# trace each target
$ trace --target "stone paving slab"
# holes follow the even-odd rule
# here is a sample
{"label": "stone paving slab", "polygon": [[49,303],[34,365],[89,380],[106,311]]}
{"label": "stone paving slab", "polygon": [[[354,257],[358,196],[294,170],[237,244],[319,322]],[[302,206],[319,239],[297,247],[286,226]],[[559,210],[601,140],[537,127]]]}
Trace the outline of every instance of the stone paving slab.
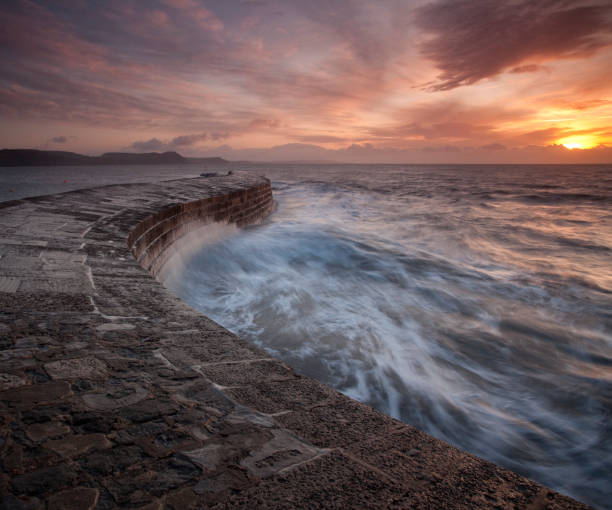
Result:
{"label": "stone paving slab", "polygon": [[271,187],[265,178],[241,173],[229,176],[113,186],[21,200],[0,204],[0,367],[0,509],[70,509],[309,508],[522,508],[531,510],[581,508],[586,506],[420,432],[296,372],[187,306],[158,283],[154,276],[174,238],[187,231],[185,225],[201,225],[214,219],[247,224],[272,211]]}
{"label": "stone paving slab", "polygon": [[20,285],[21,281],[20,278],[3,276],[4,277],[0,277],[0,292],[8,293],[12,293],[16,292]]}

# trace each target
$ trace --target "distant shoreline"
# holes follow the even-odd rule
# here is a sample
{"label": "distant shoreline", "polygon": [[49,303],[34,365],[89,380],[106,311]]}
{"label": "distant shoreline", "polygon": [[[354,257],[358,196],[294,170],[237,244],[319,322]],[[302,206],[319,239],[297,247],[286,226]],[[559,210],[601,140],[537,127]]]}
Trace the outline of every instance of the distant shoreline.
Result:
{"label": "distant shoreline", "polygon": [[227,164],[230,162],[220,157],[200,158],[187,158],[175,152],[126,153],[116,152],[102,154],[98,156],[89,156],[71,152],[61,151],[50,151],[31,149],[1,149],[0,154],[0,166],[5,167],[38,166],[72,166],[133,165],[144,164],[148,165],[161,164],[192,164],[196,163],[215,164]]}

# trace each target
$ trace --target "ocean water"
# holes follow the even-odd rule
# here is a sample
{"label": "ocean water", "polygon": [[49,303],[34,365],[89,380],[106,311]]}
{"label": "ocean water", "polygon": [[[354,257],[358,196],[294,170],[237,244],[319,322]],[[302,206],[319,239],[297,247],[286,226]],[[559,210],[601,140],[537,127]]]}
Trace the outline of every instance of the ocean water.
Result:
{"label": "ocean water", "polygon": [[277,210],[261,224],[240,230],[230,225],[204,229],[196,247],[175,259],[165,283],[177,295],[215,320],[306,374],[435,436],[599,508],[611,508],[612,488],[612,166],[493,166],[259,165],[249,168],[272,178]]}

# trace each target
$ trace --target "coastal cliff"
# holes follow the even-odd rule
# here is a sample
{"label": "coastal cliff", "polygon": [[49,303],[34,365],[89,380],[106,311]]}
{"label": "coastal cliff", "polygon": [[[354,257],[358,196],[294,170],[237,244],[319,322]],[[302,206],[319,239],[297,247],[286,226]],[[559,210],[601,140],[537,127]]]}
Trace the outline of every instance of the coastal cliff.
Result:
{"label": "coastal cliff", "polygon": [[64,151],[49,151],[30,149],[1,149],[0,154],[0,167],[23,166],[86,166],[109,165],[136,165],[145,164],[149,165],[164,164],[182,164],[191,163],[214,164],[223,164],[228,162],[221,158],[186,158],[173,151],[161,153],[154,152],[148,153],[133,153],[117,152],[105,153],[99,156],[90,156]]}

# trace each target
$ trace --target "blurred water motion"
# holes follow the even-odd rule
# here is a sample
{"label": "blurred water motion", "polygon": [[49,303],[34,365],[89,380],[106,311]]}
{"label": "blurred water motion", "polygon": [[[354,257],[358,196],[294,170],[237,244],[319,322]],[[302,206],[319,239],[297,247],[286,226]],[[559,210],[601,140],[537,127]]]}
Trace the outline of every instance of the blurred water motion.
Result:
{"label": "blurred water motion", "polygon": [[218,322],[284,360],[298,370],[451,443],[603,509],[612,501],[612,254],[612,172],[610,167],[532,166],[493,167],[387,166],[303,166],[265,168],[273,180],[278,209],[263,225],[219,235],[190,255],[166,283],[174,292]]}

